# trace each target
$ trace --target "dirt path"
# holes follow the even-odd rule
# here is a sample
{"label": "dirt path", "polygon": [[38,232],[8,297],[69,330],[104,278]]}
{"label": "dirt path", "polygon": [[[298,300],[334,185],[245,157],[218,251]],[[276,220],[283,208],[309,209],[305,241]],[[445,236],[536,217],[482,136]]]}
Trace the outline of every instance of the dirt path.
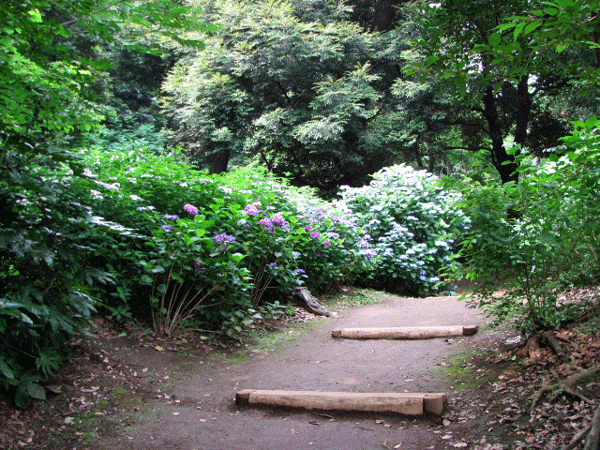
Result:
{"label": "dirt path", "polygon": [[261,351],[246,352],[220,357],[201,358],[137,347],[119,347],[113,356],[145,376],[149,387],[160,390],[159,398],[146,400],[129,417],[115,416],[117,437],[104,438],[97,442],[98,449],[168,450],[263,450],[286,449],[352,450],[395,449],[409,450],[467,448],[463,438],[451,434],[436,420],[362,414],[320,414],[315,412],[260,409],[234,406],[235,392],[245,388],[366,392],[446,392],[449,398],[449,407],[453,409],[454,393],[443,370],[447,360],[460,352],[474,350],[495,337],[490,331],[480,330],[475,336],[417,341],[349,340],[331,338],[331,329],[345,327],[483,324],[483,319],[477,310],[469,309],[454,297],[401,298],[376,294],[383,298],[381,303],[352,308],[332,319],[317,319],[305,330],[288,329]]}

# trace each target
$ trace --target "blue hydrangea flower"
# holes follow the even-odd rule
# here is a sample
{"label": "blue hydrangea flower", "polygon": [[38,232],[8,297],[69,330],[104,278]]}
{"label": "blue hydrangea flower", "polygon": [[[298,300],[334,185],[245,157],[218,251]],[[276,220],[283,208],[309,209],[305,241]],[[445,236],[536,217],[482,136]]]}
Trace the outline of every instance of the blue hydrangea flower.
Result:
{"label": "blue hydrangea flower", "polygon": [[180,219],[178,215],[173,215],[165,214],[164,217],[167,220],[176,221]]}
{"label": "blue hydrangea flower", "polygon": [[167,233],[172,231],[173,230],[173,226],[169,225],[163,225],[160,227],[164,230],[163,231],[167,232]]}
{"label": "blue hydrangea flower", "polygon": [[368,249],[364,252],[364,256],[369,259],[373,258],[377,256],[377,252],[373,249]]}

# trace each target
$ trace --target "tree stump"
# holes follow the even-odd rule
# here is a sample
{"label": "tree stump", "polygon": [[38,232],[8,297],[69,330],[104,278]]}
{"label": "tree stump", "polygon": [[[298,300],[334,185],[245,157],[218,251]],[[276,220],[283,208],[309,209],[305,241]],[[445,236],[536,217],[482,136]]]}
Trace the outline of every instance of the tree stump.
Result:
{"label": "tree stump", "polygon": [[304,308],[313,314],[331,317],[332,313],[328,311],[328,309],[322,305],[320,303],[318,299],[312,295],[308,289],[304,287],[300,287],[295,289],[291,292],[292,298],[297,302]]}

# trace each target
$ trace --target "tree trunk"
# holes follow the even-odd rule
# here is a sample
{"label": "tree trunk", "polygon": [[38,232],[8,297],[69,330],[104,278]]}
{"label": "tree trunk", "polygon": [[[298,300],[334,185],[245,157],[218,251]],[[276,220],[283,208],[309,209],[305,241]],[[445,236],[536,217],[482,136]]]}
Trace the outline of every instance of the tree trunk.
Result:
{"label": "tree trunk", "polygon": [[529,121],[532,105],[531,96],[529,92],[529,87],[528,82],[529,76],[527,75],[521,77],[518,83],[517,90],[517,106],[515,121],[515,143],[520,145],[522,149],[525,146],[527,137]]}
{"label": "tree trunk", "polygon": [[408,0],[380,0],[376,3],[373,19],[371,26],[371,31],[382,32],[387,32],[394,28],[397,17],[397,9],[399,5],[406,2]]}
{"label": "tree trunk", "polygon": [[489,85],[483,98],[484,110],[484,116],[487,123],[489,136],[492,142],[492,147],[491,151],[492,163],[498,172],[503,183],[514,181],[518,181],[517,165],[514,156],[507,153],[504,146],[501,122],[499,118],[497,100],[494,94],[492,86]]}
{"label": "tree trunk", "polygon": [[431,141],[430,137],[428,137],[426,143],[428,151],[428,159],[429,157],[428,164],[428,169],[430,173],[434,173],[435,160],[434,147]]}
{"label": "tree trunk", "polygon": [[322,305],[317,298],[313,296],[307,288],[303,287],[295,288],[291,293],[293,299],[300,303],[303,307],[313,314],[326,316],[331,318],[332,314],[328,309]]}
{"label": "tree trunk", "polygon": [[229,158],[230,158],[230,152],[228,149],[220,152],[216,154],[213,158],[211,165],[209,169],[209,174],[218,174],[227,171]]}

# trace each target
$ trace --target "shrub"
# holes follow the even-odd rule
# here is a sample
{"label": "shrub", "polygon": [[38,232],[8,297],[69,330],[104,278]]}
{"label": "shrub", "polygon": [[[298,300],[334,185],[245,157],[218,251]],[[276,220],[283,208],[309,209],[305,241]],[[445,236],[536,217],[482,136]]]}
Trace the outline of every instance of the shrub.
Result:
{"label": "shrub", "polygon": [[597,282],[600,270],[598,233],[600,229],[597,218],[600,214],[599,188],[600,174],[597,163],[600,152],[600,139],[598,135],[598,122],[595,117],[585,122],[574,122],[577,128],[572,135],[563,140],[568,151],[563,157],[553,154],[540,166],[532,166],[525,157],[519,157],[521,177],[520,185],[484,186],[477,185],[464,189],[463,207],[472,220],[473,226],[463,241],[461,252],[467,262],[455,274],[475,281],[473,304],[482,307],[495,319],[495,324],[512,320],[522,331],[531,332],[556,327],[578,314],[578,305],[566,304],[559,300],[560,293],[566,288],[577,284]]}
{"label": "shrub", "polygon": [[368,256],[376,256],[372,265],[364,274],[370,286],[412,294],[423,294],[440,290],[443,286],[439,271],[446,271],[453,263],[455,256],[454,237],[465,228],[468,221],[458,206],[459,194],[444,190],[438,178],[424,171],[417,171],[407,166],[399,165],[384,169],[374,174],[372,183],[362,188],[342,188],[342,199],[354,216],[357,223],[366,232],[358,244]]}
{"label": "shrub", "polygon": [[[171,155],[143,155],[132,152],[93,152],[88,155],[90,168],[96,172],[96,191],[94,195],[94,210],[110,223],[118,223],[131,230],[107,241],[96,240],[94,245],[98,252],[100,263],[114,274],[117,285],[105,293],[105,303],[113,314],[153,318],[157,333],[173,332],[182,322],[174,324],[172,312],[176,310],[182,297],[172,296],[177,288],[181,294],[193,285],[199,288],[186,298],[211,289],[209,281],[195,273],[195,262],[200,261],[203,267],[212,268],[217,261],[208,250],[216,245],[210,240],[220,236],[229,236],[227,259],[219,262],[221,268],[233,278],[210,294],[202,304],[189,303],[186,314],[176,313],[179,319],[194,317],[212,328],[231,321],[244,311],[255,310],[267,301],[275,301],[292,288],[306,283],[311,289],[324,290],[333,286],[350,273],[352,265],[357,262],[355,225],[332,211],[330,204],[319,199],[309,190],[292,188],[283,180],[277,179],[254,168],[243,168],[229,174],[208,176],[179,161],[177,152]],[[193,221],[182,211],[186,203],[198,209]],[[243,276],[232,264],[239,262],[247,272]],[[175,221],[169,220],[175,213],[181,217]],[[161,227],[173,227],[168,234]],[[153,298],[150,309],[147,298]],[[135,298],[134,292],[138,292],[141,298]]]}
{"label": "shrub", "polygon": [[238,265],[246,256],[229,249],[237,238],[224,234],[212,235],[209,231],[215,224],[214,220],[207,218],[204,211],[191,204],[186,204],[183,208],[185,216],[181,218],[177,215],[165,215],[164,219],[169,222],[156,230],[153,239],[149,241],[152,250],[147,252],[148,259],[139,262],[146,272],[140,282],[151,285],[150,302],[154,332],[161,336],[169,335],[177,331],[196,315],[199,309],[209,303],[225,309],[235,299],[235,305],[242,304],[249,286],[248,271]]}
{"label": "shrub", "polygon": [[81,197],[90,187],[88,181],[77,176],[80,166],[78,161],[71,159],[67,168],[60,163],[68,159],[62,150],[45,153],[42,148],[37,155],[26,157],[9,149],[6,153],[6,165],[0,168],[0,288],[0,387],[21,407],[25,407],[31,398],[42,399],[46,396],[41,383],[52,377],[66,355],[68,338],[76,332],[85,332],[87,321],[97,306],[90,287],[97,283],[111,283],[111,278],[106,272],[100,271],[91,264],[94,251],[88,240],[101,226],[94,221]]}

